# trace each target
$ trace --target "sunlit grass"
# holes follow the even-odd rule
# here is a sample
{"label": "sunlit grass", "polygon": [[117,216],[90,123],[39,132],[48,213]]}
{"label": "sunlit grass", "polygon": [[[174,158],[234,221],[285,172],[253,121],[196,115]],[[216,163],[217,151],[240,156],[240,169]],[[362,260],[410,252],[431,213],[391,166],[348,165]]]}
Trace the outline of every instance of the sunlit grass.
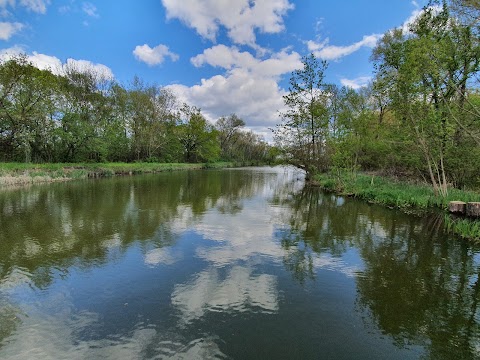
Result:
{"label": "sunlit grass", "polygon": [[446,229],[449,232],[457,235],[461,237],[475,242],[480,244],[480,221],[466,218],[454,218],[448,214],[445,214],[445,218],[444,221]]}
{"label": "sunlit grass", "polygon": [[480,193],[455,189],[449,189],[449,193],[447,197],[435,196],[432,186],[420,184],[413,184],[377,176],[372,176],[360,174],[330,174],[318,174],[315,179],[322,188],[346,195],[351,195],[372,202],[400,208],[412,208],[423,209],[434,208],[448,209],[448,202],[457,200],[467,202],[480,201]]}
{"label": "sunlit grass", "polygon": [[[415,211],[420,212],[436,208],[446,211],[450,201],[476,202],[480,201],[480,193],[455,189],[450,189],[447,197],[435,196],[435,195],[432,187],[424,184],[415,184],[377,176],[373,176],[361,174],[343,173],[328,173],[315,176],[316,182],[325,190],[366,200],[370,202],[401,209],[405,211]],[[446,214],[445,219],[445,226],[448,231],[464,238],[476,241],[480,241],[480,221],[471,219],[455,219]]]}
{"label": "sunlit grass", "polygon": [[37,164],[15,163],[0,163],[0,186],[27,184],[43,182],[63,181],[75,179],[83,179],[91,177],[108,177],[118,175],[130,175],[146,173],[153,173],[169,171],[202,169],[211,168],[223,168],[244,165],[226,162],[193,164],[187,163],[149,163],[140,162],[136,163],[57,163]]}

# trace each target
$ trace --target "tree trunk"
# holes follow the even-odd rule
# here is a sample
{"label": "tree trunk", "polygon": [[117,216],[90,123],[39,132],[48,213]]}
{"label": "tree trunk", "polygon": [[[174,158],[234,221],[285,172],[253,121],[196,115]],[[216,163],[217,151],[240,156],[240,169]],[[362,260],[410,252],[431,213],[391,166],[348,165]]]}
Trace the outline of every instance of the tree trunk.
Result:
{"label": "tree trunk", "polygon": [[465,214],[467,205],[465,202],[459,201],[451,201],[449,204],[449,212],[452,213],[461,214]]}
{"label": "tree trunk", "polygon": [[466,206],[466,212],[467,216],[475,218],[479,218],[480,216],[480,202],[468,202]]}

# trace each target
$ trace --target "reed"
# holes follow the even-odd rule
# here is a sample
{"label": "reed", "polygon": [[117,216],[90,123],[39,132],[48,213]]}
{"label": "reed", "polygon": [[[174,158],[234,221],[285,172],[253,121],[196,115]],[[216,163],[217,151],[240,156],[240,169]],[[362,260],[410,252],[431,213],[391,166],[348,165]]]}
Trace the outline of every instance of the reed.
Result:
{"label": "reed", "polygon": [[[384,177],[362,174],[334,172],[336,173],[330,173],[320,174],[315,177],[315,182],[322,188],[327,191],[331,191],[343,195],[351,196],[365,200],[369,202],[400,209],[407,212],[423,213],[435,209],[440,209],[446,212],[448,208],[448,203],[455,200],[467,202],[471,202],[480,201],[480,193],[455,189],[449,189],[449,193],[447,197],[435,196],[432,187],[424,184],[420,184],[410,183]],[[448,231],[461,237],[475,241],[480,241],[480,221],[471,219],[455,219],[450,217],[448,213],[445,213],[445,226]]]}

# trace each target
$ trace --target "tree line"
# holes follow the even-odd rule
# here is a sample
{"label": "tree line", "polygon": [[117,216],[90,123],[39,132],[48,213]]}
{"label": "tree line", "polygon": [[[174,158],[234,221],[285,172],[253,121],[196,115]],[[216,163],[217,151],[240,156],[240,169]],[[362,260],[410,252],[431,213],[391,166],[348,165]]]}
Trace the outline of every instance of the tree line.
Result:
{"label": "tree line", "polygon": [[449,186],[476,188],[480,187],[479,165],[480,161],[480,22],[480,3],[475,0],[457,0],[448,2],[432,1],[406,30],[399,28],[386,32],[373,50],[371,57],[374,67],[374,78],[368,87],[355,90],[326,83],[324,79],[328,64],[320,61],[312,54],[303,57],[303,68],[293,72],[290,81],[289,93],[283,98],[287,111],[282,114],[283,120],[274,130],[274,138],[284,160],[305,170],[309,175],[334,169],[351,171],[374,170],[388,174],[424,180],[432,185],[436,194],[445,195]]}
{"label": "tree line", "polygon": [[215,125],[211,124],[197,107],[180,103],[173,93],[166,88],[148,84],[136,76],[129,86],[123,86],[91,68],[80,68],[67,62],[60,71],[41,70],[30,63],[24,54],[0,61],[0,161],[35,162],[114,162],[118,161],[179,162],[212,162],[221,160],[238,162],[267,161],[271,151],[263,138],[245,129],[245,122],[234,114],[219,118]]}

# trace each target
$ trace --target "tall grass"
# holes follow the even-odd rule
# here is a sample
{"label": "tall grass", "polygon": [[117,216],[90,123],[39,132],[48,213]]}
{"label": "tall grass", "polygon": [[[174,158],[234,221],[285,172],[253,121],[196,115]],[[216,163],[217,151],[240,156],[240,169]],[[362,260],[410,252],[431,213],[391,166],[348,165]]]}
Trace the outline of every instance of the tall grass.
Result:
{"label": "tall grass", "polygon": [[[370,202],[401,209],[408,212],[412,211],[421,213],[433,209],[438,209],[447,210],[449,202],[457,200],[459,201],[470,202],[480,201],[480,193],[455,189],[449,189],[449,193],[447,197],[435,196],[432,186],[405,182],[378,176],[350,173],[328,173],[315,176],[315,181],[325,190],[366,200]],[[446,213],[445,222],[447,230],[460,236],[466,238],[473,240],[480,240],[480,221],[469,219],[456,219],[450,218]]]}
{"label": "tall grass", "polygon": [[178,163],[146,163],[142,162],[140,163],[59,163],[36,164],[14,163],[0,163],[0,186],[27,184],[43,182],[63,181],[75,179],[83,179],[91,177],[108,177],[118,175],[129,175],[145,173],[154,173],[168,171],[186,170],[191,169],[221,168],[237,166],[237,164],[227,162],[202,164]]}
{"label": "tall grass", "polygon": [[346,173],[336,174],[328,173],[318,175],[314,178],[322,188],[342,194],[354,196],[372,202],[399,208],[410,208],[423,209],[434,208],[447,209],[450,201],[457,200],[467,202],[476,201],[480,201],[480,193],[455,189],[450,189],[447,197],[435,196],[431,186],[405,182],[378,176],[373,176],[361,174],[350,174]]}
{"label": "tall grass", "polygon": [[465,239],[467,239],[476,243],[480,243],[480,221],[466,218],[457,218],[453,217],[448,214],[445,214],[444,221],[445,226],[447,231],[451,233],[455,234]]}

